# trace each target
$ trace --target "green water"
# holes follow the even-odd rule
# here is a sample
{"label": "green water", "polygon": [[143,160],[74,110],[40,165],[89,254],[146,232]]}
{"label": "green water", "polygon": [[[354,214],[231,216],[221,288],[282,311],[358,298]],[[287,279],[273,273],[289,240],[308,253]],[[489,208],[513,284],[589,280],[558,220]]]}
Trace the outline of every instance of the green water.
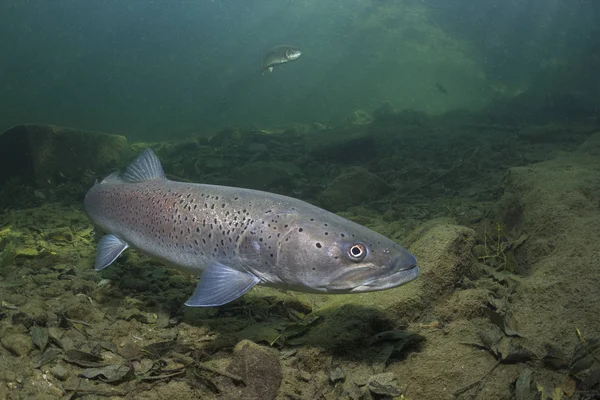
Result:
{"label": "green water", "polygon": [[[371,111],[387,100],[400,109],[421,110],[434,115],[457,109],[478,109],[498,98],[511,98],[526,91],[537,103],[554,95],[570,95],[597,108],[598,32],[598,7],[595,2],[535,1],[429,1],[357,0],[322,2],[311,0],[255,1],[117,1],[87,2],[63,0],[55,2],[34,1],[4,2],[0,5],[2,15],[0,53],[3,90],[0,102],[0,127],[5,128],[17,123],[36,122],[118,133],[137,138],[171,138],[193,133],[207,134],[228,125],[265,127],[292,123],[337,122],[355,109]],[[267,76],[259,76],[261,58],[272,46],[283,43],[298,46],[305,52],[300,60]],[[447,95],[438,91],[437,83],[447,89]]]}

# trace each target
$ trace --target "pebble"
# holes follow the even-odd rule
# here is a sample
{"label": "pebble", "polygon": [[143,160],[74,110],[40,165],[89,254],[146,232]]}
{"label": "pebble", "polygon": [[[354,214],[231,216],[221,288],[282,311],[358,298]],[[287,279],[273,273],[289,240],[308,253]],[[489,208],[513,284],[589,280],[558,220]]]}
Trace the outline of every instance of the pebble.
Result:
{"label": "pebble", "polygon": [[11,354],[18,356],[23,356],[28,354],[33,348],[33,344],[30,336],[22,334],[8,334],[0,339],[2,346],[6,348]]}

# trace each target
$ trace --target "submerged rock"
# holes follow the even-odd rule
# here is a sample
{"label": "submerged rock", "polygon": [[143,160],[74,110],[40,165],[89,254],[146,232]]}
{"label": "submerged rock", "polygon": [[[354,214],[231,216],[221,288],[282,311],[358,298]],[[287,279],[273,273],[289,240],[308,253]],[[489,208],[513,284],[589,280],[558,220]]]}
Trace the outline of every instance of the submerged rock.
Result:
{"label": "submerged rock", "polygon": [[33,344],[31,339],[29,336],[22,334],[14,333],[12,334],[8,334],[0,339],[2,346],[11,353],[16,356],[24,356],[28,354],[33,350]]}
{"label": "submerged rock", "polygon": [[352,167],[341,173],[328,188],[323,191],[319,200],[325,208],[331,211],[343,211],[350,207],[359,205],[363,203],[383,196],[391,191],[391,187],[384,181],[376,175],[371,173],[363,167]]}
{"label": "submerged rock", "polygon": [[244,382],[245,386],[239,386],[232,390],[230,398],[237,398],[251,400],[267,400],[276,398],[282,378],[282,368],[277,357],[267,349],[252,342],[247,340],[243,340],[237,344],[234,350],[235,357],[227,368],[227,372],[239,376]]}
{"label": "submerged rock", "polygon": [[359,109],[354,111],[349,115],[345,118],[344,123],[346,125],[352,126],[367,125],[373,122],[373,118],[368,112]]}
{"label": "submerged rock", "polygon": [[0,135],[0,186],[12,178],[19,178],[22,182],[34,184],[39,187],[53,186],[63,182],[78,182],[88,185],[92,185],[94,175],[103,175],[114,169],[128,150],[126,137],[103,133],[88,132],[67,128],[48,125],[27,124],[14,126]]}
{"label": "submerged rock", "polygon": [[401,395],[402,391],[397,387],[395,380],[396,379],[394,374],[388,372],[374,375],[369,378],[368,387],[371,392],[378,395],[384,396],[388,396],[392,397]]}

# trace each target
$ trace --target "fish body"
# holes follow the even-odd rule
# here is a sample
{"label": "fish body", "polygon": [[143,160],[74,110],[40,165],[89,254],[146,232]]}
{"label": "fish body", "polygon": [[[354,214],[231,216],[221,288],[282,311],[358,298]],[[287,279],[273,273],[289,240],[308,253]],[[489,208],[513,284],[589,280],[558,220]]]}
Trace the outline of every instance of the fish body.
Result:
{"label": "fish body", "polygon": [[398,286],[416,279],[420,273],[415,257],[397,243],[367,228],[298,199],[250,189],[172,181],[165,178],[159,159],[148,149],[121,174],[113,174],[91,188],[85,198],[85,208],[92,221],[107,234],[99,242],[95,265],[96,271],[108,267],[127,247],[133,247],[167,264],[201,276],[198,286],[186,306],[215,306],[227,303],[241,296],[257,284],[288,290],[318,293],[351,293],[381,290]]}
{"label": "fish body", "polygon": [[447,95],[448,93],[447,89],[441,84],[436,82],[436,87],[441,94]]}
{"label": "fish body", "polygon": [[279,45],[272,48],[264,57],[261,70],[262,74],[266,72],[272,72],[274,66],[294,61],[300,57],[302,53],[299,49],[291,46],[285,45]]}

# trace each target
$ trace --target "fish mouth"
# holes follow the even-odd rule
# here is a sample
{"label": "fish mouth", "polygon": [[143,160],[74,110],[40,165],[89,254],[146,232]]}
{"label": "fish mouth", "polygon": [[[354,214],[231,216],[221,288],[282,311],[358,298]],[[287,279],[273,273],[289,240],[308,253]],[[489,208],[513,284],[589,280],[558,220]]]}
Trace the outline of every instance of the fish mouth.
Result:
{"label": "fish mouth", "polygon": [[300,51],[295,51],[293,52],[289,52],[286,56],[289,61],[293,61],[299,58],[302,54],[302,52]]}
{"label": "fish mouth", "polygon": [[373,279],[353,288],[349,291],[350,293],[365,292],[385,290],[403,285],[417,279],[420,273],[420,269],[417,264],[399,270],[389,275]]}
{"label": "fish mouth", "polygon": [[415,258],[409,254],[395,258],[382,269],[371,266],[367,266],[346,271],[334,277],[325,287],[326,291],[332,293],[352,293],[378,291],[396,287],[410,282],[418,278],[420,271]]}

